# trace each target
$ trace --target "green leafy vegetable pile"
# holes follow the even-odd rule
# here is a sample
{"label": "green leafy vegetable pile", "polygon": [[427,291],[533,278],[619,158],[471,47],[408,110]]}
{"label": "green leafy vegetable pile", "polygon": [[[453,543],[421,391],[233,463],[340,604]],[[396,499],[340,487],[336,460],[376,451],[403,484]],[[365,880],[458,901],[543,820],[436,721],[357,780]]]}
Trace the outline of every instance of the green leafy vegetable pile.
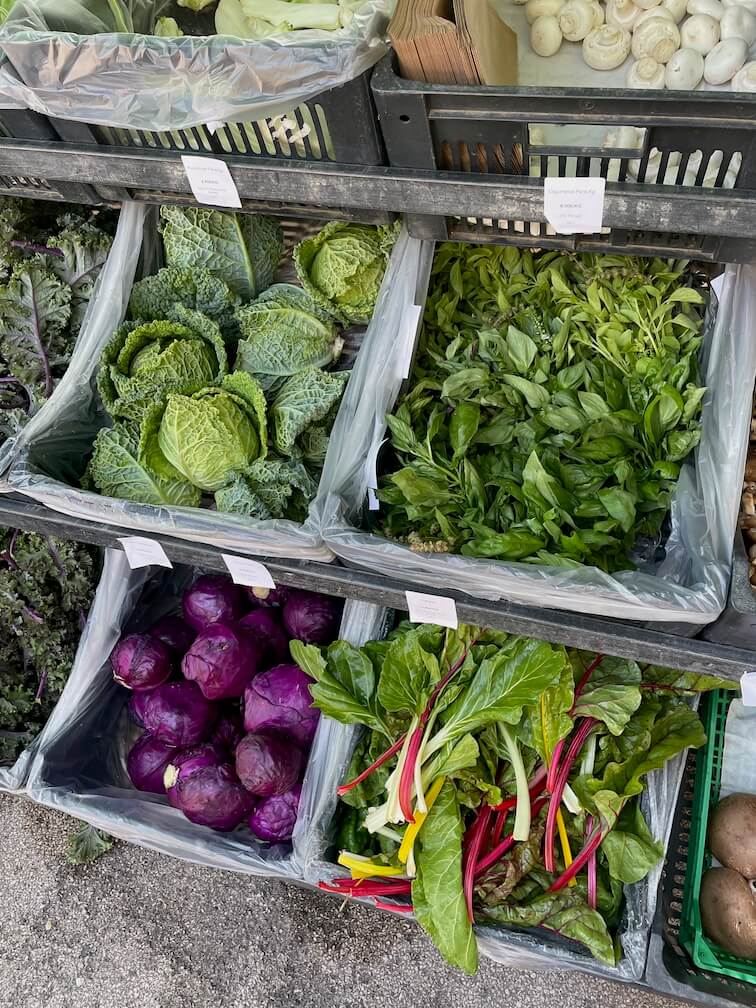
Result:
{"label": "green leafy vegetable pile", "polygon": [[[283,251],[283,234],[276,220],[204,209],[164,207],[161,212],[166,267],[133,286],[128,315],[102,354],[98,383],[101,399],[114,424],[99,431],[84,481],[108,496],[155,505],[200,506],[208,494],[217,510],[258,518],[303,520],[317,487],[331,429],[349,372],[328,370],[338,359],[344,346],[336,321],[346,321],[340,306],[290,283],[273,283]],[[394,232],[364,227],[364,241],[381,248],[379,264],[367,276],[350,263],[332,264],[329,276],[342,278],[338,294],[370,318]],[[320,234],[333,236],[332,224]]]}
{"label": "green leafy vegetable pile", "polygon": [[12,763],[44,726],[67,680],[95,589],[98,566],[96,551],[83,545],[3,528],[0,532],[0,619],[3,629],[0,639],[0,764]]}
{"label": "green leafy vegetable pile", "polygon": [[702,398],[698,365],[704,300],[680,262],[601,255],[541,254],[510,248],[445,244],[436,254],[419,350],[410,389],[388,421],[396,464],[381,482],[379,497],[385,507],[382,532],[420,552],[456,552],[468,556],[565,566],[594,565],[609,572],[631,567],[630,554],[639,537],[658,538],[684,461],[699,440]]}
{"label": "green leafy vegetable pile", "polygon": [[0,441],[14,436],[52,393],[67,367],[96,279],[111,247],[113,214],[20,199],[0,198]]}
{"label": "green leafy vegetable pile", "polygon": [[689,747],[706,741],[701,723],[688,698],[703,690],[734,687],[731,682],[583,652],[466,625],[454,630],[403,623],[385,641],[371,641],[359,649],[342,640],[323,650],[292,642],[292,657],[314,679],[313,700],[323,713],[343,723],[364,727],[339,796],[339,861],[351,874],[320,886],[341,894],[373,898],[378,905],[397,912],[411,910],[449,962],[472,974],[478,965],[473,921],[559,935],[582,946],[602,962],[615,966],[620,950],[617,938],[623,907],[623,884],[641,881],[663,855],[663,845],[652,836],[639,804],[646,775]]}

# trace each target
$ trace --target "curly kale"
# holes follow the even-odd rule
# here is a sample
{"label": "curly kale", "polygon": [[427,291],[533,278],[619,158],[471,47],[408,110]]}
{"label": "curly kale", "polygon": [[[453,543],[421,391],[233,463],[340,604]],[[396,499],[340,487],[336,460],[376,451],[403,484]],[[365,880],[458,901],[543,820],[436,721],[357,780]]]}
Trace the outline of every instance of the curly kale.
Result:
{"label": "curly kale", "polygon": [[37,534],[2,528],[0,532],[0,621],[4,629],[0,639],[0,764],[10,764],[42,729],[61,693],[71,669],[79,639],[95,589],[98,566],[97,553],[90,547]]}
{"label": "curly kale", "polygon": [[52,393],[67,367],[96,279],[107,257],[112,239],[112,215],[95,211],[61,212],[61,206],[11,199],[0,199],[0,441],[13,436]]}

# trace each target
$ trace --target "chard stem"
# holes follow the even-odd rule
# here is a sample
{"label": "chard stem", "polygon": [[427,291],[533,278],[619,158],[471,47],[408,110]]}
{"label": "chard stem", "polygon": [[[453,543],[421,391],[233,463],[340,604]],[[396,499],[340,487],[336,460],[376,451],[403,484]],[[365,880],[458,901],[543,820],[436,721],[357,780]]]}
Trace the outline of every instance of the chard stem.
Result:
{"label": "chard stem", "polygon": [[582,724],[573,738],[557,776],[556,783],[551,795],[547,816],[544,844],[544,863],[547,870],[553,874],[555,870],[554,842],[557,822],[557,814],[561,804],[564,788],[567,783],[572,766],[596,723],[594,718],[585,718]]}
{"label": "chard stem", "polygon": [[531,821],[531,809],[529,787],[526,769],[516,739],[504,723],[499,723],[499,730],[504,740],[510,762],[514,771],[516,784],[516,806],[513,836],[516,841],[523,841],[528,839]]}
{"label": "chard stem", "polygon": [[571,865],[552,883],[546,891],[548,893],[560,891],[576,876],[589,861],[591,857],[597,850],[603,838],[602,830],[597,827],[594,831],[584,848],[573,861]]}
{"label": "chard stem", "polygon": [[337,788],[337,795],[341,797],[363,782],[369,776],[389,760],[401,749],[405,741],[406,735],[401,735],[398,740],[357,777],[351,781]]}

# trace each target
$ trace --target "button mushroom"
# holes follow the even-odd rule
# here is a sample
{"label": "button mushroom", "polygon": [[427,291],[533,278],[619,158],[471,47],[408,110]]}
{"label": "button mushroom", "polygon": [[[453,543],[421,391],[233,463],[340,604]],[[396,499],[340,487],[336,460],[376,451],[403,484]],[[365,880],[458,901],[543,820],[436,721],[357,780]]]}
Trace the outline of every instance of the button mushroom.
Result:
{"label": "button mushroom", "polygon": [[627,78],[627,83],[630,88],[637,89],[664,89],[665,67],[649,57],[645,57],[631,64]]}
{"label": "button mushroom", "polygon": [[693,49],[682,48],[672,55],[666,66],[664,80],[666,88],[670,90],[694,90],[698,85],[703,77],[704,65],[704,57]]}
{"label": "button mushroom", "polygon": [[725,8],[719,0],[688,0],[687,7],[687,11],[689,15],[706,14],[718,21],[722,18]]}
{"label": "button mushroom", "polygon": [[720,40],[720,23],[714,18],[706,14],[697,14],[688,18],[682,26],[681,31],[681,39],[682,47],[695,50],[704,56],[711,51]]}
{"label": "button mushroom", "polygon": [[738,792],[728,795],[719,802],[711,815],[708,828],[708,845],[714,857],[725,866],[738,872],[746,878],[756,878],[756,795]]}
{"label": "button mushroom", "polygon": [[732,79],[736,72],[745,64],[748,53],[748,46],[743,38],[729,38],[720,42],[706,55],[704,63],[704,78],[707,83],[714,85],[723,84]]}
{"label": "button mushroom", "polygon": [[629,54],[631,42],[631,37],[629,32],[621,28],[610,25],[605,25],[592,31],[584,40],[582,46],[582,52],[585,63],[593,69],[602,70],[610,70],[621,66]]}
{"label": "button mushroom", "polygon": [[662,5],[657,9],[660,11],[664,10],[669,12],[676,23],[680,23],[686,15],[686,8],[687,0],[662,0]]}
{"label": "button mushroom", "polygon": [[704,875],[701,882],[699,905],[703,930],[711,940],[733,955],[746,959],[756,959],[756,898],[749,882],[737,872],[728,868],[711,868]]}
{"label": "button mushroom", "polygon": [[[559,13],[559,26],[565,39],[572,42],[581,41],[597,26],[595,22],[596,14],[595,6],[588,0],[567,0]],[[603,13],[601,10],[599,25],[603,20]]]}
{"label": "button mushroom", "polygon": [[554,55],[559,50],[563,38],[557,17],[550,15],[538,17],[531,26],[530,39],[532,49],[537,55],[547,57]]}
{"label": "button mushroom", "polygon": [[608,0],[606,7],[606,23],[629,31],[633,28],[635,23],[641,12],[640,8],[631,0]]}
{"label": "button mushroom", "polygon": [[739,37],[744,39],[749,46],[756,40],[756,17],[747,9],[743,7],[731,7],[726,9],[720,22],[720,36],[722,40],[733,37]]}
{"label": "button mushroom", "polygon": [[681,36],[676,24],[670,19],[662,16],[647,19],[641,24],[636,25],[632,38],[632,54],[637,59],[649,56],[660,63],[666,63],[680,46]]}
{"label": "button mushroom", "polygon": [[756,62],[752,61],[743,66],[734,76],[731,83],[731,90],[738,92],[756,92]]}
{"label": "button mushroom", "polygon": [[564,4],[564,0],[528,0],[525,9],[526,17],[529,24],[532,25],[537,18],[544,16],[558,16]]}

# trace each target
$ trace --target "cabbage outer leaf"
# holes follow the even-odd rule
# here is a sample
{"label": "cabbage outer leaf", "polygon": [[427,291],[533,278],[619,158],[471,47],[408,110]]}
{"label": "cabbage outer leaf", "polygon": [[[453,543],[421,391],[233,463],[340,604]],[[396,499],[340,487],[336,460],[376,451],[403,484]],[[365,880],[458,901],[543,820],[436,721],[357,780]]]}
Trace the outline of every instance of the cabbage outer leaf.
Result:
{"label": "cabbage outer leaf", "polygon": [[222,330],[239,300],[233,295],[225,282],[207,269],[182,269],[175,267],[164,267],[155,274],[139,281],[133,286],[129,302],[129,313],[133,319],[148,321],[166,318],[165,312],[178,303],[202,313],[217,322]]}
{"label": "cabbage outer leaf", "polygon": [[271,410],[275,448],[282,456],[294,453],[296,439],[309,427],[325,417],[342,395],[350,372],[346,371],[328,373],[314,367],[294,375],[284,382],[273,403]]}
{"label": "cabbage outer leaf", "polygon": [[195,507],[200,506],[201,492],[177,474],[169,478],[165,478],[153,472],[138,459],[138,440],[130,433],[125,425],[117,425],[113,428],[102,428],[98,433],[94,443],[92,456],[88,466],[86,478],[105,496],[158,506],[169,505]]}
{"label": "cabbage outer leaf", "polygon": [[169,266],[190,269],[205,268],[224,281],[233,293],[245,300],[251,300],[272,284],[283,250],[283,231],[275,219],[259,215],[237,214],[204,208],[163,206],[161,210],[162,232],[166,261]]}

